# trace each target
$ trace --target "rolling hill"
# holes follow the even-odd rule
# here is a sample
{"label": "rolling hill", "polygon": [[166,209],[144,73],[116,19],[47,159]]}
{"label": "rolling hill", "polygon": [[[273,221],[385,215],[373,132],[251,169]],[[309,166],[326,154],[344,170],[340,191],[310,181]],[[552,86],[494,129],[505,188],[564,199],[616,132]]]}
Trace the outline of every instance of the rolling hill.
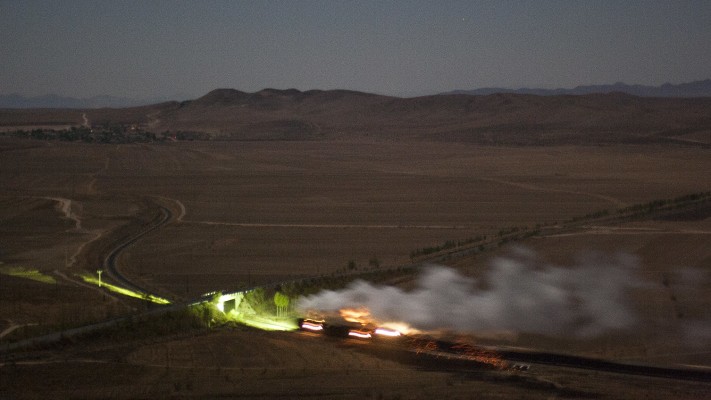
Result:
{"label": "rolling hill", "polygon": [[456,94],[401,98],[341,90],[311,91],[265,89],[254,93],[248,93],[233,89],[216,89],[195,100],[128,108],[75,109],[0,109],[0,126],[5,130],[36,125],[81,125],[85,114],[92,126],[136,125],[149,132],[174,134],[180,132],[197,133],[203,138],[226,140],[349,140],[355,139],[448,141],[508,145],[591,144],[630,143],[672,143],[703,146],[711,145],[711,98],[658,98],[640,97],[622,93],[544,96],[511,93],[483,95]]}

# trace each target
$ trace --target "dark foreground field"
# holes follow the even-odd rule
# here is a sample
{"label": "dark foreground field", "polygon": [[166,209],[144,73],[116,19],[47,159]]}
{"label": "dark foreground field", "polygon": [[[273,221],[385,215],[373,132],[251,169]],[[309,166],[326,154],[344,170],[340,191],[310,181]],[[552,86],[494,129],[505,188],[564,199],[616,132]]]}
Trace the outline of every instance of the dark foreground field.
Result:
{"label": "dark foreground field", "polygon": [[441,397],[462,399],[475,398],[493,399],[506,398],[546,399],[551,398],[589,398],[614,399],[633,398],[666,399],[676,398],[699,399],[708,398],[711,383],[658,378],[538,365],[526,372],[496,370],[475,364],[468,368],[439,358],[373,351],[367,344],[353,340],[327,339],[306,334],[265,332],[238,328],[190,336],[165,337],[147,341],[127,341],[121,344],[99,343],[65,346],[59,356],[57,351],[36,352],[33,359],[3,365],[0,385],[6,398],[109,398],[124,399],[147,398],[249,398],[422,399]]}
{"label": "dark foreground field", "polygon": [[[76,280],[74,273],[94,273],[117,243],[151,225],[162,207],[170,211],[170,221],[120,252],[119,270],[136,283],[172,300],[188,299],[212,290],[238,288],[308,276],[382,269],[409,263],[419,249],[482,236],[495,239],[503,230],[552,227],[588,214],[710,190],[711,158],[705,148],[652,145],[500,147],[438,142],[191,142],[131,145],[110,145],[50,142],[2,138],[0,148],[0,267],[22,267],[52,278],[44,281],[0,274],[0,330],[2,343],[145,309],[145,303],[120,297]],[[406,398],[539,398],[562,397],[619,398],[708,398],[711,384],[537,366],[527,374],[481,370],[448,372],[381,357],[357,344],[294,334],[258,332],[247,328],[133,339],[90,340],[22,354],[0,366],[0,395],[10,398],[71,397],[88,398],[241,397]],[[583,224],[571,230],[554,231],[519,242],[547,263],[568,266],[583,252],[628,253],[640,258],[641,277],[653,286],[631,296],[643,323],[634,330],[581,339],[524,334],[482,338],[483,342],[537,348],[636,363],[711,366],[709,334],[702,329],[689,336],[686,323],[711,320],[711,285],[705,277],[689,293],[674,280],[676,270],[687,267],[711,271],[711,214],[706,206],[688,213],[610,223]],[[508,254],[512,247],[505,245],[475,254],[441,261],[475,277],[485,273],[493,257]]]}

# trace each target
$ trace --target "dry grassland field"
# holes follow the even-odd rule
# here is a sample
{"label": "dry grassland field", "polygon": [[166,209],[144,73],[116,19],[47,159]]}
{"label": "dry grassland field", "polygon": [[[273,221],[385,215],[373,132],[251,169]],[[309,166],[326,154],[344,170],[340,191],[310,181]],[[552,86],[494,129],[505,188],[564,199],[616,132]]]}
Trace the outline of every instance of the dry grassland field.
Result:
{"label": "dry grassland field", "polygon": [[[119,252],[117,265],[122,273],[140,286],[173,301],[188,300],[212,290],[232,290],[298,278],[392,268],[413,263],[413,251],[485,235],[492,240],[503,230],[554,227],[588,214],[711,190],[711,158],[708,148],[675,145],[543,146],[513,147],[425,141],[206,141],[140,144],[85,144],[0,137],[0,268],[36,271],[35,279],[4,273],[0,278],[0,344],[145,309],[149,306],[80,281],[75,274],[95,272],[118,243],[153,226],[165,208],[168,220]],[[18,361],[2,361],[0,368],[0,398],[241,398],[577,398],[710,398],[711,383],[608,373],[541,365],[524,374],[473,368],[451,368],[381,355],[360,342],[326,339],[302,333],[277,333],[237,327],[122,341],[118,338],[63,342],[61,346],[36,350]],[[541,334],[504,334],[477,338],[482,343],[553,351],[633,363],[711,368],[711,214],[708,203],[690,214],[578,225],[475,253],[445,257],[439,261],[475,278],[485,276],[494,258],[507,256],[522,246],[542,263],[571,267],[584,253],[629,254],[637,258],[642,285],[630,294],[641,323],[632,330],[609,332],[594,338],[558,337]],[[683,267],[704,271],[708,275],[687,288],[676,278]],[[685,330],[689,321],[706,321],[701,330]]]}
{"label": "dry grassland field", "polygon": [[488,399],[611,398],[615,399],[636,398],[661,399],[682,398],[703,399],[708,396],[708,383],[636,376],[544,366],[537,367],[535,373],[525,374],[494,371],[481,367],[455,368],[441,360],[418,361],[416,357],[390,357],[364,343],[325,339],[306,334],[263,332],[242,329],[223,330],[197,336],[166,338],[157,342],[128,342],[124,346],[97,344],[79,350],[64,350],[64,358],[58,359],[44,353],[35,354],[41,361],[18,363],[4,367],[0,383],[12,393],[23,393],[17,398],[44,398],[48,396],[68,398],[226,398],[264,399],[277,398],[377,399],[480,398]]}

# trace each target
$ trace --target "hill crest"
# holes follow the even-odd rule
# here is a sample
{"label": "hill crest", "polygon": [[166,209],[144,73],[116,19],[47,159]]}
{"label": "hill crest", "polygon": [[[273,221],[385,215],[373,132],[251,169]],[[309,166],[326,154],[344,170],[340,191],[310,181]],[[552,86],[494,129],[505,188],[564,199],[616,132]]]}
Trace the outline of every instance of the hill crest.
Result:
{"label": "hill crest", "polygon": [[620,92],[602,94],[541,96],[529,94],[501,93],[477,96],[458,94],[400,98],[344,90],[310,91],[266,89],[251,93],[225,88],[214,90],[197,99],[181,103],[172,102],[149,106],[120,109],[52,110],[0,110],[0,127],[37,125],[48,126],[61,121],[63,125],[81,126],[85,114],[91,124],[137,126],[154,133],[174,136],[177,132],[186,137],[214,140],[415,140],[465,142],[495,145],[550,145],[573,144],[658,143],[693,146],[711,146],[711,98],[658,98],[640,97]]}

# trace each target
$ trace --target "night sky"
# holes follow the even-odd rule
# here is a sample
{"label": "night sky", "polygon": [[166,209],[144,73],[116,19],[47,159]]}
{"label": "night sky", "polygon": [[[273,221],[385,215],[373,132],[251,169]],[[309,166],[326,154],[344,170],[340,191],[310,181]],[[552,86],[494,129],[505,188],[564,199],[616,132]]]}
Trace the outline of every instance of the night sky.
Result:
{"label": "night sky", "polygon": [[711,78],[711,1],[570,1],[504,1],[166,1],[60,1],[0,0],[0,94],[17,93],[28,96],[55,94],[77,97],[108,95],[136,98],[193,98],[218,87],[254,91],[264,88],[331,89],[339,88],[400,96],[412,96],[453,90],[492,87],[517,87],[568,88],[580,85],[616,83],[655,85],[686,82]]}

